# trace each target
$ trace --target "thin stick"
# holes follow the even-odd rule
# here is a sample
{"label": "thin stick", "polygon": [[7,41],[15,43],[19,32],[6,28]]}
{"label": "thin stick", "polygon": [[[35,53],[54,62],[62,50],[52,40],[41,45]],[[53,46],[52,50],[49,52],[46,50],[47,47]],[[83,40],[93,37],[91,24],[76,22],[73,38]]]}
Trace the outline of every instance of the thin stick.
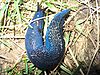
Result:
{"label": "thin stick", "polygon": [[0,55],[0,58],[3,59],[8,59],[6,56]]}
{"label": "thin stick", "polygon": [[12,36],[8,35],[4,35],[0,37],[0,39],[25,39],[25,36],[20,36],[22,35],[18,36]]}
{"label": "thin stick", "polygon": [[44,17],[39,18],[32,20],[30,20],[29,25],[32,21],[33,22],[43,19],[47,18],[54,15],[53,13],[52,15],[51,15]]}
{"label": "thin stick", "polygon": [[44,75],[47,75],[46,71],[44,71]]}
{"label": "thin stick", "polygon": [[[79,65],[76,59],[75,58],[75,57],[70,47],[69,46],[69,51],[77,67],[79,66]],[[82,70],[81,68],[80,70],[81,74],[84,75],[85,75]]]}
{"label": "thin stick", "polygon": [[69,19],[65,22],[64,27],[67,23],[68,25],[70,21],[73,20],[73,19],[78,13],[82,8],[80,8],[73,14],[72,15],[70,18],[67,18]]}
{"label": "thin stick", "polygon": [[97,46],[92,59],[89,66],[88,70],[86,75],[88,75],[92,64],[97,53],[99,49],[99,20],[98,7],[98,1],[96,0],[96,4],[97,12]]}

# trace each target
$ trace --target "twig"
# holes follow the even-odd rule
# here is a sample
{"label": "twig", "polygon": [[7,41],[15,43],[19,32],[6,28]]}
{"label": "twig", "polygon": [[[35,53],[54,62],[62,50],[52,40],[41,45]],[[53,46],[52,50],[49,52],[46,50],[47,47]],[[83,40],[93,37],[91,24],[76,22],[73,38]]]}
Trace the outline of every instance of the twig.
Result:
{"label": "twig", "polygon": [[8,58],[2,55],[0,55],[0,58],[5,59],[6,59]]}
{"label": "twig", "polygon": [[9,71],[14,69],[16,66],[21,60],[26,51],[23,51],[20,57],[19,57],[14,65]]}
{"label": "twig", "polygon": [[15,68],[16,66],[21,60],[26,51],[13,41],[10,39],[8,39],[21,49],[23,50],[22,54],[21,55],[17,60],[13,67],[14,68],[9,69],[11,70]]}
{"label": "twig", "polygon": [[73,68],[66,54],[64,61],[64,64],[66,64],[66,62],[71,69]]}
{"label": "twig", "polygon": [[86,75],[88,75],[92,64],[97,53],[99,49],[99,20],[98,7],[98,1],[96,0],[96,4],[97,12],[97,46],[92,59],[89,66],[88,70]]}
{"label": "twig", "polygon": [[66,48],[69,48],[72,44],[75,37],[75,34],[77,33],[73,32],[73,34],[72,38]]}
{"label": "twig", "polygon": [[10,29],[15,27],[13,26],[0,26],[0,28],[10,28]]}
{"label": "twig", "polygon": [[[76,30],[80,33],[77,37],[76,41],[80,36],[81,34],[90,39],[90,40],[93,44],[96,49],[96,46],[94,42],[91,37],[90,37],[86,35],[85,36],[84,30],[86,29],[84,29],[80,32],[79,30],[75,29]],[[90,16],[83,21],[86,22],[92,17]],[[93,15],[96,11],[96,10],[92,12],[91,15]],[[90,31],[91,33],[92,28],[88,33],[88,35]],[[84,26],[83,29],[85,27],[85,23],[83,26]],[[75,42],[74,41],[74,43],[75,43]]]}
{"label": "twig", "polygon": [[25,50],[13,41],[10,39],[8,39],[21,49],[25,51]]}
{"label": "twig", "polygon": [[47,75],[46,71],[44,71],[44,75]]}
{"label": "twig", "polygon": [[77,38],[74,43],[75,43],[77,39],[78,39],[81,34],[87,38],[89,38],[91,42],[92,42],[94,47],[96,48],[96,45],[92,38],[88,36],[89,34],[92,30],[92,29],[86,34],[88,35],[85,35],[84,30],[81,32],[80,31],[76,29],[80,34],[75,38]]}
{"label": "twig", "polygon": [[[75,57],[70,47],[68,48],[71,55],[77,67],[79,66],[79,65],[76,59],[75,58]],[[82,70],[81,68],[80,70],[81,74],[84,75],[85,75]]]}
{"label": "twig", "polygon": [[18,36],[12,36],[8,35],[10,36],[6,35],[2,35],[4,36],[0,36],[0,39],[14,39],[12,38],[17,39],[25,39],[25,36],[20,36],[22,35]]}
{"label": "twig", "polygon": [[54,15],[53,13],[52,15],[51,15],[44,17],[39,18],[32,20],[30,20],[29,24],[36,21],[47,18]]}
{"label": "twig", "polygon": [[92,13],[91,6],[89,0],[87,1],[88,5],[90,14],[91,24],[93,23],[93,17],[91,13]]}
{"label": "twig", "polygon": [[69,24],[72,19],[73,21],[73,19],[78,13],[81,9],[81,8],[77,10],[72,16],[67,19],[67,21],[65,21],[64,26],[65,26],[64,30],[66,31],[66,29],[65,29],[68,24]]}
{"label": "twig", "polygon": [[11,41],[17,46],[21,49],[24,50],[21,55],[17,60],[15,64],[14,65],[10,70],[14,69],[16,66],[21,60],[26,51],[17,44],[10,39],[9,40]]}

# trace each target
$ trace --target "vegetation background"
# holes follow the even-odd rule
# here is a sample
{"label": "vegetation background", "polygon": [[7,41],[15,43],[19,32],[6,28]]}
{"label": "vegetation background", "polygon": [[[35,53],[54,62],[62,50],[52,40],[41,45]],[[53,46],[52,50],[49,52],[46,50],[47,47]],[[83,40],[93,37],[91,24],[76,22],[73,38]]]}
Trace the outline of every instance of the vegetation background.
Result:
{"label": "vegetation background", "polygon": [[100,47],[99,49],[100,44],[99,43],[100,33],[99,28],[100,30],[100,1],[98,0],[0,0],[0,75],[41,75],[45,74],[46,75],[42,70],[40,70],[33,65],[29,60],[27,57],[26,52],[24,40],[25,38],[25,33],[27,29],[27,27],[34,14],[37,9],[37,2],[39,2],[40,3],[42,8],[48,7],[48,10],[46,10],[45,24],[44,33],[46,32],[46,29],[49,24],[49,23],[55,14],[64,9],[70,9],[71,11],[68,18],[67,18],[65,22],[64,33],[64,38],[66,43],[65,48],[66,46],[66,50],[64,59],[59,67],[54,71],[49,74],[52,75],[99,75],[100,73]]}

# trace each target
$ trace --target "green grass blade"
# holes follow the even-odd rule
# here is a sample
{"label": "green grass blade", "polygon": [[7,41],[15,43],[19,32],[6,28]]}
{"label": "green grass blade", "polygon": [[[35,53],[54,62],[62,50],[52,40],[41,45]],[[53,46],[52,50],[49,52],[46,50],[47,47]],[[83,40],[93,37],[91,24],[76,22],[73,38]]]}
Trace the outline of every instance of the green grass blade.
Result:
{"label": "green grass blade", "polygon": [[21,17],[19,9],[19,5],[17,4],[19,4],[19,0],[14,0],[14,6],[18,16],[19,23],[21,23]]}
{"label": "green grass blade", "polygon": [[28,74],[28,63],[26,58],[25,63],[25,74]]}
{"label": "green grass blade", "polygon": [[72,75],[72,72],[68,69],[62,65],[59,67],[64,71],[70,75]]}
{"label": "green grass blade", "polygon": [[78,75],[82,66],[81,63],[72,73],[72,75]]}

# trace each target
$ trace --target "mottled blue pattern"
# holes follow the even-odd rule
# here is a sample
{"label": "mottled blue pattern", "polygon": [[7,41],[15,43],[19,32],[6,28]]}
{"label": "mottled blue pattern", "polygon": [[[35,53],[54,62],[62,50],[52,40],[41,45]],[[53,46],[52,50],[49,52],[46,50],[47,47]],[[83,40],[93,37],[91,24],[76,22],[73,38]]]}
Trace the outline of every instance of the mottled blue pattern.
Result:
{"label": "mottled blue pattern", "polygon": [[[43,45],[43,39],[41,34],[42,33],[38,31],[43,29],[44,20],[43,19],[36,22],[33,22],[29,24],[34,28],[31,28],[29,26],[25,37],[25,44],[27,52],[27,54],[29,58],[34,65],[40,69],[45,70],[52,70],[59,64],[62,59],[64,55],[65,48],[64,47],[65,45],[63,37],[63,30],[64,18],[68,15],[69,11],[70,10],[66,9],[55,15],[50,24],[48,28],[47,27],[46,37],[46,41]],[[39,8],[34,16],[34,18],[32,20],[43,17],[46,14],[43,12],[44,11]]]}

